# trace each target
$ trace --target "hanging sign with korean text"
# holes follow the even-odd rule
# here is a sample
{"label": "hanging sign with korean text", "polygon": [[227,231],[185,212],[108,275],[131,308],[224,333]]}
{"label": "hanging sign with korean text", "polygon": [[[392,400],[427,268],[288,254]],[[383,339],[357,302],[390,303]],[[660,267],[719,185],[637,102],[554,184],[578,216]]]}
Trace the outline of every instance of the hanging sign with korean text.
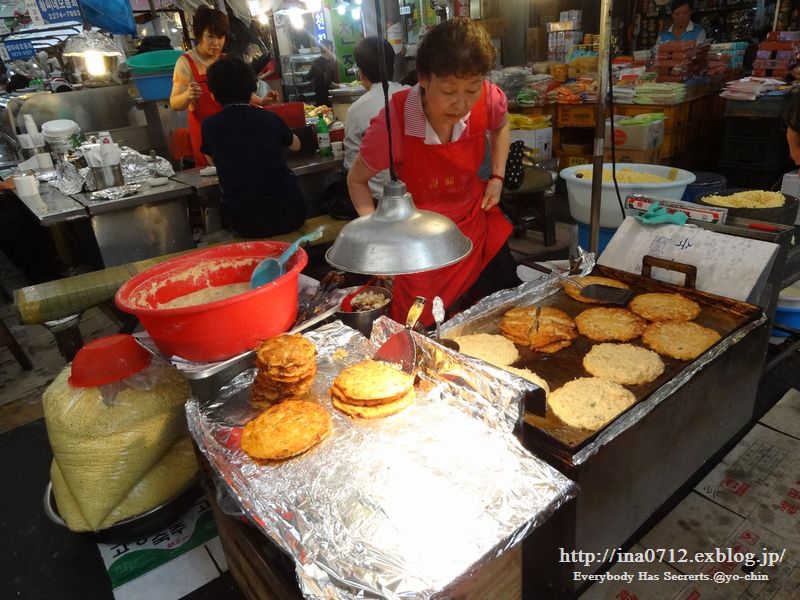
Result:
{"label": "hanging sign with korean text", "polygon": [[36,52],[31,40],[17,40],[15,41],[7,41],[0,43],[0,56],[4,61],[25,60],[35,55]]}
{"label": "hanging sign with korean text", "polygon": [[25,4],[32,22],[36,26],[69,21],[82,21],[82,16],[79,4],[79,0],[25,0]]}

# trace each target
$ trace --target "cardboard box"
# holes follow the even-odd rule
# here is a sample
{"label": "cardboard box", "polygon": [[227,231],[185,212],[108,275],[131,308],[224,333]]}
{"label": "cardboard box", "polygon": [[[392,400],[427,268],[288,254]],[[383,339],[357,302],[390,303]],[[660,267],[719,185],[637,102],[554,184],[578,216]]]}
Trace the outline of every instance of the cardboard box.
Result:
{"label": "cardboard box", "polygon": [[559,168],[561,169],[573,166],[592,164],[592,154],[568,154],[561,150],[557,150],[556,155],[559,160]]}
{"label": "cardboard box", "polygon": [[512,142],[520,140],[524,142],[525,146],[534,150],[535,156],[540,159],[551,158],[553,150],[552,147],[553,129],[550,127],[545,128],[528,130],[510,130],[510,141]]}
{"label": "cardboard box", "polygon": [[[644,126],[628,126],[619,124],[615,118],[614,131],[616,149],[637,150],[647,150],[659,148],[664,138],[664,120],[657,121]],[[610,146],[611,142],[611,122],[608,118],[606,121],[606,147]]]}
{"label": "cardboard box", "polygon": [[[635,150],[625,149],[617,147],[615,150],[616,163],[658,164],[658,148],[654,148],[646,150]],[[604,152],[604,162],[610,162],[612,158],[611,149],[607,146]]]}

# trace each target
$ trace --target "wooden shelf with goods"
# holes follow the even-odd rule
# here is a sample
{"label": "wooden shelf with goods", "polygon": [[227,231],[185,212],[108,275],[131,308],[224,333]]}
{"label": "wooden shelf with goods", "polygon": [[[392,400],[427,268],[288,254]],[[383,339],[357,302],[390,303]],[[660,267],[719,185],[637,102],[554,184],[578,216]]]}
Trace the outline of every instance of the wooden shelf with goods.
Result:
{"label": "wooden shelf with goods", "polygon": [[[664,141],[658,149],[657,162],[663,164],[670,164],[678,157],[684,164],[700,156],[695,153],[694,148],[712,146],[715,128],[711,124],[723,117],[725,109],[725,101],[714,92],[694,97],[678,104],[666,105],[616,104],[613,111],[617,117],[631,117],[645,113],[662,112],[665,116]],[[563,147],[565,143],[570,144],[574,141],[576,131],[589,130],[595,126],[596,118],[596,105],[556,105],[553,144],[560,168],[591,163],[591,151],[575,153]],[[622,152],[618,149],[618,160]],[[611,115],[609,110],[605,116]]]}

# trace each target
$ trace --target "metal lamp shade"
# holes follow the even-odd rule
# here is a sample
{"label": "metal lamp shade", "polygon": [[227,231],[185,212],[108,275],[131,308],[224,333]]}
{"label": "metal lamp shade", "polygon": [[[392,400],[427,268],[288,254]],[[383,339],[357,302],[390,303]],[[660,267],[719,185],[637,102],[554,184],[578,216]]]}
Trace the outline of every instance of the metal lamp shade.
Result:
{"label": "metal lamp shade", "polygon": [[403,182],[395,181],[385,185],[383,197],[372,215],[358,218],[344,227],[326,255],[327,262],[338,269],[354,273],[376,275],[396,275],[422,272],[436,269],[456,263],[472,251],[472,243],[451,220],[437,213],[417,209]]}

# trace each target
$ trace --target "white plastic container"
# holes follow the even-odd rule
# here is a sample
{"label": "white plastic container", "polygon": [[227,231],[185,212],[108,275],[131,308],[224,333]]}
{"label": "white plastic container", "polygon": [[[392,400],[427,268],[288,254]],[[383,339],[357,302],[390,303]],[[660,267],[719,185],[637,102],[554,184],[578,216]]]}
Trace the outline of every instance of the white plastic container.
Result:
{"label": "white plastic container", "polygon": [[[560,171],[560,177],[566,181],[571,216],[580,223],[590,224],[591,193],[592,179],[577,178],[576,172],[592,171],[592,164],[569,167]],[[687,185],[695,182],[695,175],[688,171],[674,168],[675,176],[673,180],[661,183],[619,183],[619,189],[623,203],[629,194],[642,194],[658,198],[681,199]],[[622,222],[623,218],[617,198],[613,181],[603,181],[601,199],[600,228],[617,228]],[[651,164],[617,163],[616,167],[618,172],[624,168],[666,177],[673,171],[672,167]],[[611,169],[611,163],[604,163],[604,169]]]}

